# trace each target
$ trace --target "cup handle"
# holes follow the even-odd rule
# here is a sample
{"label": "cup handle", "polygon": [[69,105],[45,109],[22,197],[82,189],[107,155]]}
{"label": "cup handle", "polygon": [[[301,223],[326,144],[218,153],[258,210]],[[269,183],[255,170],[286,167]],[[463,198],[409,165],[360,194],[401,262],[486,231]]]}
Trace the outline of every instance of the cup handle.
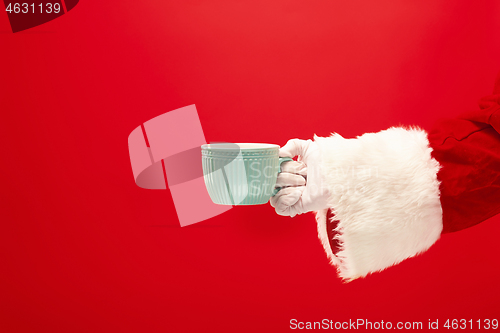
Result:
{"label": "cup handle", "polygon": [[[288,161],[292,161],[293,159],[289,157],[279,157],[279,168],[278,175],[281,171],[281,164]],[[273,196],[274,196],[278,193],[281,188],[275,188],[273,191],[272,197]]]}

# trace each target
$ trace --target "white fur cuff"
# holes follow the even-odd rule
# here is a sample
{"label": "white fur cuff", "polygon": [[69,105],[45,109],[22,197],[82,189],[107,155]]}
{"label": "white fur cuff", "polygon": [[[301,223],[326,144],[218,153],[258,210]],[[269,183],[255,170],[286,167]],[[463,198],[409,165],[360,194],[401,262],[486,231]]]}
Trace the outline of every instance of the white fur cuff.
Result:
{"label": "white fur cuff", "polygon": [[329,242],[326,225],[333,221],[326,221],[326,209],[317,213],[318,235],[332,264],[338,267],[340,277],[349,280],[365,276],[369,273],[382,270],[428,249],[440,236],[442,229],[442,213],[439,196],[439,183],[436,176],[440,165],[432,158],[426,133],[419,129],[391,128],[377,133],[368,133],[353,139],[345,139],[336,133],[327,138],[315,137],[321,152],[321,169],[323,180],[330,192],[329,206],[338,224],[335,230],[340,246],[339,252],[334,254]]}

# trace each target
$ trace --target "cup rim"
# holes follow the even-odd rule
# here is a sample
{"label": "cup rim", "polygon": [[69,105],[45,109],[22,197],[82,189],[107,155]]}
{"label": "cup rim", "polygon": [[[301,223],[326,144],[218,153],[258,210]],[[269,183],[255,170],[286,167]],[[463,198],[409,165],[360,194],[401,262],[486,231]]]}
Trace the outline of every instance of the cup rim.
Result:
{"label": "cup rim", "polygon": [[[276,144],[262,143],[214,143],[212,144],[205,144],[201,146],[202,149],[217,150],[225,151],[228,150],[233,150],[238,149],[243,151],[248,150],[259,150],[266,149],[264,150],[280,148],[280,146]],[[236,144],[239,147],[235,147]]]}

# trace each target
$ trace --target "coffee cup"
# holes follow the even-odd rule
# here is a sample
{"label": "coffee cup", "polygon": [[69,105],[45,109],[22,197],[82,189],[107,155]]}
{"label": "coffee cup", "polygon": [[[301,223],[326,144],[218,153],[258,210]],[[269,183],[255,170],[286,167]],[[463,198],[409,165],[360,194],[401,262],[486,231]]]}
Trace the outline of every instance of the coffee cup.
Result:
{"label": "coffee cup", "polygon": [[272,196],[276,194],[279,189],[275,189],[277,176],[280,171],[280,164],[293,159],[286,157],[279,157],[279,146],[274,144],[256,143],[214,143],[201,145],[204,181],[211,200],[216,204],[225,205],[257,205],[267,203]]}

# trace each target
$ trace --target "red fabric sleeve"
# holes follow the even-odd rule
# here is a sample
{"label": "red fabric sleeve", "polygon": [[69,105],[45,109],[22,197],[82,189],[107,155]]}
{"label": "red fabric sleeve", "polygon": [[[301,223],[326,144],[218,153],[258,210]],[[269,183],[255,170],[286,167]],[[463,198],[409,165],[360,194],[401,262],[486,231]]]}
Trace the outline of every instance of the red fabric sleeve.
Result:
{"label": "red fabric sleeve", "polygon": [[480,110],[464,114],[455,119],[447,119],[438,121],[429,133],[429,139],[430,145],[433,150],[433,156],[442,166],[438,174],[438,178],[441,182],[440,188],[443,213],[443,233],[458,231],[475,225],[495,215],[500,213],[500,74],[497,79],[493,94],[480,100]]}

